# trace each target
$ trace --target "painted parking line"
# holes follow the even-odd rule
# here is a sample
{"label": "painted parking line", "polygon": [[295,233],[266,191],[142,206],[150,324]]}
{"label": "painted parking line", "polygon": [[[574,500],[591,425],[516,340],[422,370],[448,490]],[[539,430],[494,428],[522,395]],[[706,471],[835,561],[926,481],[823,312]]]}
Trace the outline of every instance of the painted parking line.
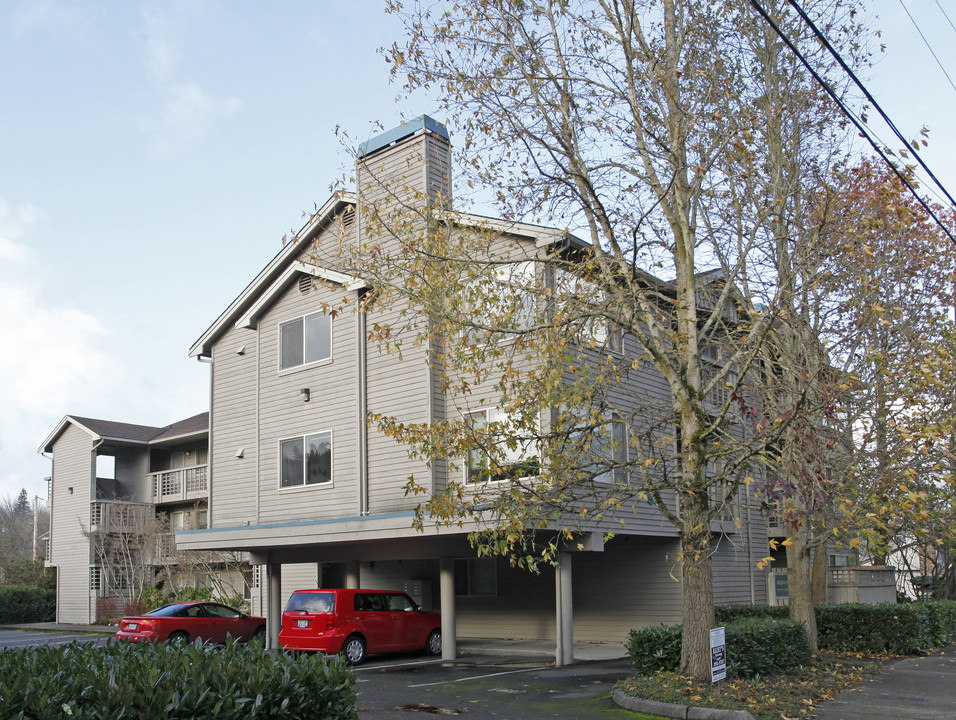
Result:
{"label": "painted parking line", "polygon": [[414,684],[407,686],[410,688],[416,688],[440,685],[449,684],[474,680],[478,680],[507,675],[537,671],[544,669],[549,666],[539,666],[541,667],[524,668],[524,669],[491,673],[429,683]]}
{"label": "painted parking line", "polygon": [[353,672],[358,673],[365,671],[379,670],[386,669],[427,665],[435,665],[443,662],[442,659],[434,659],[413,661],[397,663],[393,662],[387,662],[376,665],[367,664],[353,668]]}

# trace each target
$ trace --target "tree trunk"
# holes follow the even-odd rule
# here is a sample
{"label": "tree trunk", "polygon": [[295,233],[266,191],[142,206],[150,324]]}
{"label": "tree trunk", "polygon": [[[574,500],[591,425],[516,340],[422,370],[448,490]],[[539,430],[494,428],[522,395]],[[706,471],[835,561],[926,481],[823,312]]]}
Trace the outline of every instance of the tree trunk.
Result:
{"label": "tree trunk", "polygon": [[681,539],[681,564],[683,627],[680,673],[704,681],[710,681],[710,667],[709,631],[714,625],[713,588],[712,566],[710,561],[711,541],[708,513],[709,496],[706,491],[682,495],[682,510],[683,529]]}
{"label": "tree trunk", "polygon": [[805,626],[812,656],[817,656],[818,650],[815,614],[811,594],[810,569],[810,551],[808,543],[806,524],[801,524],[789,539],[790,543],[787,547],[789,610],[790,619]]}
{"label": "tree trunk", "polygon": [[827,551],[825,545],[821,546],[817,546],[814,551],[811,574],[811,597],[814,605],[821,605],[826,603],[826,595],[828,579]]}

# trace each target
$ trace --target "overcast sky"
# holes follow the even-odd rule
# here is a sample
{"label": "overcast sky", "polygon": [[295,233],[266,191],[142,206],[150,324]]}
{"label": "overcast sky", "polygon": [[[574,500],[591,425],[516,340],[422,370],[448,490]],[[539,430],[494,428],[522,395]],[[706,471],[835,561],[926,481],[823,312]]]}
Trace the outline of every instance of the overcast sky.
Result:
{"label": "overcast sky", "polygon": [[[282,235],[302,226],[302,212],[324,201],[350,161],[335,136],[338,125],[358,142],[375,133],[373,120],[391,127],[401,118],[436,112],[424,97],[398,103],[379,49],[400,37],[398,22],[382,13],[383,0],[249,2],[245,0],[5,0],[0,13],[0,496],[13,496],[22,488],[45,499],[50,463],[35,451],[66,414],[161,426],[208,409],[208,366],[186,358],[187,350],[281,246]],[[956,139],[948,125],[956,114],[956,92],[936,65],[897,0],[872,0],[888,51],[871,71],[870,87],[906,135],[914,135],[925,122],[933,132],[926,158],[949,187],[956,188]],[[933,0],[905,0],[950,74],[956,78],[956,34]]]}

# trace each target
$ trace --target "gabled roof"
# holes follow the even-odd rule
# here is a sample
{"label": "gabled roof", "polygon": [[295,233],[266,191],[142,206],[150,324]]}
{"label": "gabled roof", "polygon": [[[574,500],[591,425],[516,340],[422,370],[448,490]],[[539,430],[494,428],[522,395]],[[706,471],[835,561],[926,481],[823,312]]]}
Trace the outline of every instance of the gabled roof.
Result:
{"label": "gabled roof", "polygon": [[39,448],[38,452],[52,452],[53,445],[68,425],[72,425],[86,432],[95,441],[111,441],[137,445],[146,445],[208,434],[209,422],[209,413],[205,412],[163,427],[156,427],[66,415]]}
{"label": "gabled roof", "polygon": [[297,256],[316,234],[324,226],[340,211],[356,202],[355,194],[351,193],[338,193],[327,200],[290,242],[277,254],[191,347],[189,351],[189,357],[209,355],[213,342],[232,325],[248,314],[249,308],[260,301],[263,292],[278,291],[289,277],[289,268]]}

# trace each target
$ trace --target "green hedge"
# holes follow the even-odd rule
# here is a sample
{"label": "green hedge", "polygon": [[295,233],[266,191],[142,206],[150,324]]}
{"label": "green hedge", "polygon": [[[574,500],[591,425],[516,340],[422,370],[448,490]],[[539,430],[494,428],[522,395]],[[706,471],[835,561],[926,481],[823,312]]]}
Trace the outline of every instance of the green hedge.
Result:
{"label": "green hedge", "polygon": [[750,619],[789,620],[789,609],[784,606],[746,605],[727,605],[725,606],[715,606],[715,621],[718,626],[739,620]]}
{"label": "green hedge", "polygon": [[11,624],[45,622],[51,622],[55,620],[55,611],[56,595],[55,590],[24,586],[0,586],[0,624]]}
{"label": "green hedge", "polygon": [[650,675],[656,672],[675,672],[679,667],[682,644],[682,627],[678,625],[669,626],[662,625],[631,630],[626,640],[625,645],[629,658],[629,663],[638,675]]}
{"label": "green hedge", "polygon": [[863,652],[907,655],[925,652],[933,647],[933,635],[930,625],[930,612],[924,603],[896,604],[887,603],[875,605],[852,604],[817,606],[816,611],[819,644],[821,648],[838,652]]}
{"label": "green hedge", "polygon": [[749,678],[790,673],[810,663],[812,658],[806,632],[802,624],[784,620],[751,619],[735,621],[726,625],[727,673],[729,678]]}
{"label": "green hedge", "polygon": [[[728,678],[747,678],[788,673],[809,663],[811,658],[808,641],[803,626],[787,620],[745,619],[726,624],[727,672]],[[682,628],[678,626],[659,626],[632,630],[627,638],[626,645],[631,666],[640,675],[648,675],[658,672],[674,672],[679,668]]]}
{"label": "green hedge", "polygon": [[26,649],[0,650],[0,718],[23,720],[123,720],[251,720],[261,718],[280,720],[357,720],[355,678],[341,659],[315,655],[294,657],[265,651],[257,641],[244,646],[230,641],[222,648],[190,645],[112,642],[103,647],[76,643],[58,647],[44,646]]}
{"label": "green hedge", "polygon": [[956,642],[956,601],[950,600],[935,600],[930,602],[922,603],[927,609],[929,613],[930,632],[933,646],[936,647]]}
{"label": "green hedge", "polygon": [[[956,641],[956,600],[934,600],[929,602],[869,604],[820,605],[815,607],[819,648],[833,651],[900,654],[907,655],[923,653],[933,648]],[[747,606],[719,606],[715,610],[718,623],[740,618],[788,617],[787,607]]]}

